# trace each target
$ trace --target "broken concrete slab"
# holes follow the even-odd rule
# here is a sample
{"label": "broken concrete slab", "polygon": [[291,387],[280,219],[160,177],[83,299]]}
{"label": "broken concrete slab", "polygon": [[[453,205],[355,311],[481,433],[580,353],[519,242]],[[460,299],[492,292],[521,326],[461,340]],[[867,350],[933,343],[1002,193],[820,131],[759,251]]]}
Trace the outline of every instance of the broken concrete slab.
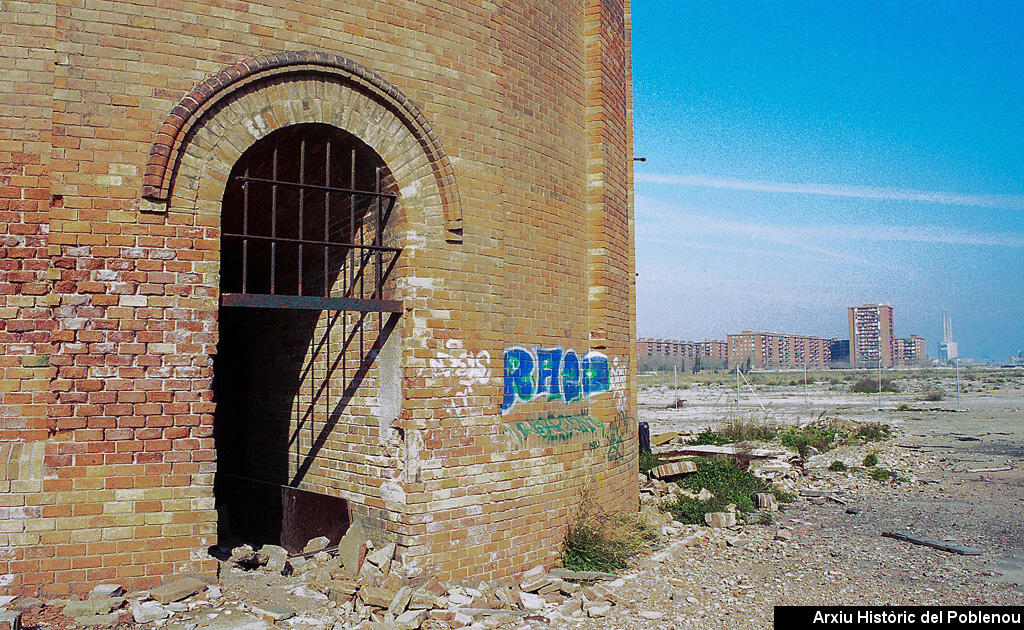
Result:
{"label": "broken concrete slab", "polygon": [[63,609],[63,614],[67,616],[75,618],[89,616],[104,615],[121,606],[125,602],[124,598],[115,598],[107,597],[100,599],[89,599],[82,601],[74,600],[67,602]]}
{"label": "broken concrete slab", "polygon": [[411,587],[403,585],[394,596],[387,608],[387,613],[394,615],[399,615],[405,611],[410,601],[413,591]]}
{"label": "broken concrete slab", "polygon": [[770,493],[757,493],[755,496],[758,508],[772,512],[778,511],[778,502],[775,496]]}
{"label": "broken concrete slab", "polygon": [[393,626],[400,630],[415,630],[419,628],[427,618],[427,610],[408,610],[398,615],[393,622]]}
{"label": "broken concrete slab", "polygon": [[266,568],[270,572],[278,574],[285,574],[288,561],[288,553],[286,549],[277,545],[267,544],[262,546],[257,555],[258,562]]}
{"label": "broken concrete slab", "polygon": [[229,562],[242,567],[252,568],[260,564],[256,551],[250,545],[246,544],[232,548]]}
{"label": "broken concrete slab", "polygon": [[121,585],[115,584],[100,584],[93,588],[88,595],[88,599],[99,599],[123,596],[125,592]]}
{"label": "broken concrete slab", "polygon": [[188,576],[169,580],[150,590],[150,596],[154,599],[161,603],[166,604],[183,600],[196,594],[204,590],[207,586],[206,582],[193,577]]}
{"label": "broken concrete slab", "polygon": [[547,602],[542,596],[520,590],[518,594],[519,600],[523,608],[529,610],[541,610]]}
{"label": "broken concrete slab", "polygon": [[249,607],[252,612],[267,620],[275,622],[282,621],[292,617],[296,614],[292,609],[282,606],[270,604],[261,604],[257,605],[250,605]]}
{"label": "broken concrete slab", "polygon": [[330,539],[325,536],[321,536],[309,540],[303,548],[302,553],[305,554],[312,554],[326,549],[330,543]]}
{"label": "broken concrete slab", "polygon": [[367,536],[360,526],[352,524],[340,541],[337,550],[338,557],[341,561],[344,568],[349,574],[353,576],[357,575],[367,551],[365,543]]}
{"label": "broken concrete slab", "polygon": [[393,542],[383,547],[366,554],[365,559],[380,569],[383,574],[388,574],[392,560],[394,557],[396,546]]}
{"label": "broken concrete slab", "polygon": [[172,613],[157,601],[146,601],[130,605],[130,611],[135,622],[142,624],[166,618]]}
{"label": "broken concrete slab", "polygon": [[108,614],[92,615],[74,617],[75,624],[82,627],[103,627],[112,626],[118,623],[119,619],[119,613],[113,612]]}
{"label": "broken concrete slab", "polygon": [[22,613],[19,611],[4,611],[0,613],[0,630],[22,630]]}

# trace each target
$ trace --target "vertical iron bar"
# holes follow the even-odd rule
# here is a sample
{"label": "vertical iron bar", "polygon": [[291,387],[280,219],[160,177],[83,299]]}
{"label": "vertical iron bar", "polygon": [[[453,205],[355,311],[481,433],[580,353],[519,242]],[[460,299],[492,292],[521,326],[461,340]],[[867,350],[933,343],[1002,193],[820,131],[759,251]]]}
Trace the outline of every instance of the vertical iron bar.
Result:
{"label": "vertical iron bar", "polygon": [[[274,182],[272,185],[271,206],[271,235],[272,239],[276,239],[277,187],[278,175],[278,151],[279,141],[276,137],[272,154],[272,178]],[[276,254],[276,240],[270,240],[271,249],[270,264],[270,294],[275,294]]]}
{"label": "vertical iron bar", "polygon": [[[330,241],[330,190],[325,190],[324,228],[323,241],[326,243]],[[330,288],[329,283],[329,269],[330,247],[324,244],[323,280],[324,284],[324,297],[329,297]],[[331,180],[331,141],[329,138],[325,144],[325,170],[326,186],[329,187]]]}
{"label": "vertical iron bar", "polygon": [[[354,293],[355,289],[355,261],[356,251],[354,247],[350,247],[346,253],[347,259],[351,253],[350,276],[349,290]],[[350,243],[355,244],[355,230],[354,226],[355,204],[355,195],[350,195],[350,234],[349,232]],[[351,149],[350,172],[350,190],[355,190],[356,148]]]}
{"label": "vertical iron bar", "polygon": [[297,270],[297,292],[299,296],[303,296],[303,278],[304,274],[303,257],[303,243],[301,242],[304,238],[304,205],[305,189],[300,186],[304,183],[304,171],[305,161],[306,139],[304,135],[300,142],[300,159],[299,184],[298,229],[299,239],[297,255],[298,255]]}
{"label": "vertical iron bar", "polygon": [[[248,212],[249,190],[249,182],[245,181],[243,184],[243,224],[242,231],[243,235],[242,244],[242,293],[247,293],[248,244]],[[249,168],[246,164],[245,177],[249,177]]]}
{"label": "vertical iron bar", "polygon": [[[375,186],[374,190],[378,195],[376,198],[376,223],[374,244],[378,246],[382,246],[382,200],[379,195],[381,192],[381,170],[378,166],[375,170]],[[374,268],[375,280],[375,287],[373,295],[373,299],[382,299],[381,273],[382,257],[380,250],[377,250],[375,254]],[[378,335],[382,329],[383,321],[383,314],[378,312]]]}

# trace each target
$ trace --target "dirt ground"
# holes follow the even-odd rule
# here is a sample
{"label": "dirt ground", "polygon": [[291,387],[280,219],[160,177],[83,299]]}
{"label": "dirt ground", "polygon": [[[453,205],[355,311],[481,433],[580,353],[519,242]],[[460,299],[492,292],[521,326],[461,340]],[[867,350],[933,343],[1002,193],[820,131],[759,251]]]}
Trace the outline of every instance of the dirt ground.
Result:
{"label": "dirt ground", "polygon": [[[805,393],[801,373],[784,376],[797,384],[742,386],[738,407],[735,384],[689,384],[685,390],[662,385],[640,386],[641,419],[650,423],[652,436],[669,431],[698,431],[740,417],[789,424],[831,416],[862,422],[884,422],[898,430],[895,438],[881,443],[845,447],[810,457],[800,489],[826,491],[840,500],[816,504],[802,497],[777,514],[772,524],[720,530],[689,526],[676,541],[637,560],[631,572],[618,582],[620,606],[598,624],[582,619],[575,627],[630,628],[708,628],[771,627],[774,604],[939,604],[943,605],[1024,604],[1024,380],[1019,371],[1008,376],[995,370],[962,379],[959,413],[952,376],[902,374],[897,380],[902,392],[881,395],[851,393],[846,383],[811,383]],[[857,467],[869,451],[877,451],[880,465],[896,471],[903,480],[895,484],[875,481],[862,471],[838,473],[827,469],[836,459]],[[978,556],[957,555],[880,536],[883,531],[906,533],[981,549]],[[638,616],[641,611],[664,611],[664,618],[654,621]],[[946,391],[942,401],[923,400],[927,390]],[[969,472],[1009,466],[1010,470]]]}

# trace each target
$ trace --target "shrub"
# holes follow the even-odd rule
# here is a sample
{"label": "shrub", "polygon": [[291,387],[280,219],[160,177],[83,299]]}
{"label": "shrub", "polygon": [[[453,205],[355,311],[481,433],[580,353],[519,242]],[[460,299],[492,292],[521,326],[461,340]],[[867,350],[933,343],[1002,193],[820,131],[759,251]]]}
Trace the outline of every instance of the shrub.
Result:
{"label": "shrub", "polygon": [[822,453],[837,446],[837,436],[840,432],[836,429],[817,425],[811,425],[804,427],[789,427],[778,434],[779,441],[785,446],[796,451],[805,459],[808,455],[812,447]]}
{"label": "shrub", "polygon": [[844,462],[837,460],[831,463],[828,469],[834,472],[846,472],[848,469],[847,465]]}
{"label": "shrub", "polygon": [[657,541],[657,534],[641,522],[635,514],[607,514],[592,504],[585,491],[575,522],[569,527],[563,544],[562,565],[569,569],[614,572],[626,569],[629,557],[647,548]]}
{"label": "shrub", "polygon": [[865,441],[881,441],[889,439],[892,435],[892,430],[889,425],[876,422],[872,422],[859,425],[855,432],[855,437]]}
{"label": "shrub", "polygon": [[724,426],[721,430],[721,434],[728,438],[730,443],[750,441],[758,441],[767,442],[772,440],[777,436],[779,429],[777,425],[771,422],[763,421],[737,419]]}
{"label": "shrub", "polygon": [[878,465],[878,456],[876,452],[869,452],[865,457],[863,461],[863,466],[870,468]]}
{"label": "shrub", "polygon": [[724,445],[730,443],[730,438],[710,428],[708,428],[686,442],[691,445]]}
{"label": "shrub", "polygon": [[679,522],[704,524],[704,513],[723,511],[728,504],[735,504],[740,512],[751,512],[757,508],[752,495],[771,491],[770,485],[765,481],[742,469],[728,458],[701,458],[694,460],[698,471],[684,477],[677,484],[697,492],[705,487],[714,496],[706,502],[681,496],[662,505],[663,509],[672,514]]}
{"label": "shrub", "polygon": [[[863,378],[855,382],[851,387],[851,391],[855,393],[875,393],[879,390],[878,380],[873,378]],[[883,377],[881,380],[881,390],[884,392],[898,392],[899,388],[893,379],[888,379]]]}
{"label": "shrub", "polygon": [[943,400],[945,396],[945,392],[940,389],[932,388],[933,389],[928,389],[922,392],[922,400],[926,401],[935,402]]}

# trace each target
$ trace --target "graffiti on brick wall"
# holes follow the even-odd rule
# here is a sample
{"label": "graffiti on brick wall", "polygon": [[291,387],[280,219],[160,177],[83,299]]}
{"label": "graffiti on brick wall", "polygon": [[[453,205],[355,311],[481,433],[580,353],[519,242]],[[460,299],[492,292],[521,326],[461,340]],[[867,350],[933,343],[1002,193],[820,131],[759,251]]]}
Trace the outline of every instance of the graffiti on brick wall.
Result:
{"label": "graffiti on brick wall", "polygon": [[589,351],[581,357],[574,350],[558,348],[535,348],[531,350],[520,347],[510,347],[504,351],[504,393],[500,410],[502,414],[508,413],[517,402],[527,402],[544,396],[548,400],[562,400],[567,403],[589,398],[611,390],[611,369],[608,357],[597,351]]}
{"label": "graffiti on brick wall", "polygon": [[492,373],[490,366],[491,357],[487,349],[476,352],[464,350],[462,340],[447,340],[444,351],[439,351],[427,361],[430,369],[429,375],[433,378],[442,380],[450,384],[447,389],[446,409],[454,414],[469,407],[469,396],[474,395],[476,386],[485,385],[490,381]]}
{"label": "graffiti on brick wall", "polygon": [[534,436],[546,442],[566,442],[576,438],[587,440],[587,449],[593,451],[605,444],[605,455],[610,462],[623,458],[623,442],[625,437],[624,424],[627,415],[621,412],[617,414],[614,422],[610,426],[590,414],[587,408],[579,413],[571,414],[550,414],[523,421],[507,423],[503,426],[503,433],[509,435],[517,442],[525,442],[530,436]]}
{"label": "graffiti on brick wall", "polygon": [[598,434],[604,436],[604,424],[585,410],[579,414],[560,415],[550,414],[531,420],[504,424],[503,433],[511,434],[520,441],[525,440],[531,435],[536,435],[546,440],[557,441],[565,441],[577,436],[596,438]]}

